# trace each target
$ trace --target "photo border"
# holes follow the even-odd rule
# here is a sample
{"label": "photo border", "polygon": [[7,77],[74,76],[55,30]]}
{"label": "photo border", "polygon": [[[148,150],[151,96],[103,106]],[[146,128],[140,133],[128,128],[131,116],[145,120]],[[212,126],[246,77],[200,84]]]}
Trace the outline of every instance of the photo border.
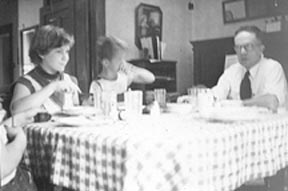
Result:
{"label": "photo border", "polygon": [[[35,32],[39,26],[40,25],[36,25],[29,27],[25,28],[20,31],[21,45],[21,74],[24,74],[31,70],[34,66],[34,64],[30,61],[29,52],[29,51],[31,40]],[[26,69],[27,67],[27,71]]]}
{"label": "photo border", "polygon": [[[135,42],[136,46],[140,49],[142,49],[140,41],[141,38],[146,37],[158,36],[161,42],[162,36],[162,24],[163,16],[161,8],[157,6],[141,3],[136,7],[135,12]],[[151,18],[153,21],[153,15],[155,19],[155,12],[157,17],[157,13],[158,15],[158,19],[156,23],[155,27],[149,25],[147,25],[147,29],[147,30],[154,31],[149,33],[149,32],[142,34],[143,32],[141,26],[141,18],[146,17],[147,21],[146,20],[147,24],[149,23],[148,22]]]}

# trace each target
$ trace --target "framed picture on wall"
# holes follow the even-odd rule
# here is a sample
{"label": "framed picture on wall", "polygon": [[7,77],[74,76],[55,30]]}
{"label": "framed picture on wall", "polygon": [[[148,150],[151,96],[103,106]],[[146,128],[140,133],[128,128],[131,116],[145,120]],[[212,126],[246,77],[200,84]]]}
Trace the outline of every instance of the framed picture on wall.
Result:
{"label": "framed picture on wall", "polygon": [[136,7],[135,14],[135,42],[136,46],[140,49],[142,49],[141,43],[141,39],[147,38],[152,37],[150,38],[154,38],[157,37],[161,42],[162,36],[162,12],[160,8],[160,7],[152,5],[141,3]]}
{"label": "framed picture on wall", "polygon": [[26,74],[28,72],[32,69],[34,68],[34,64],[31,61],[29,55],[29,50],[31,41],[33,36],[35,32],[38,27],[38,25],[34,25],[34,26],[29,27],[21,30],[20,32],[21,42],[21,58],[22,70],[22,74]]}
{"label": "framed picture on wall", "polygon": [[243,20],[247,19],[246,6],[246,0],[227,0],[222,2],[223,12],[223,19],[224,23],[229,23]]}

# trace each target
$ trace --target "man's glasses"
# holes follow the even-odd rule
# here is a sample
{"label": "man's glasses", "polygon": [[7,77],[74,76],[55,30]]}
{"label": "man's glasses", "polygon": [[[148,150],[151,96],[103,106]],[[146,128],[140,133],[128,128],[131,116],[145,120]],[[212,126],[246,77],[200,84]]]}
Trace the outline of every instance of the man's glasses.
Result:
{"label": "man's glasses", "polygon": [[243,48],[246,52],[251,51],[255,49],[255,47],[261,45],[259,43],[255,44],[256,43],[247,43],[249,44],[240,45],[236,45],[235,44],[234,49],[237,53],[241,52],[241,51]]}

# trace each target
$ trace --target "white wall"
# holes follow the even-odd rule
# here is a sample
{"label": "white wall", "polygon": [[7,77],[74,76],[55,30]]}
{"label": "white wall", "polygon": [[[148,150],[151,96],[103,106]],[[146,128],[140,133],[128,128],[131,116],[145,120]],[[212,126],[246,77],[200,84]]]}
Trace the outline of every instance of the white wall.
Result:
{"label": "white wall", "polygon": [[193,73],[192,62],[192,47],[190,43],[191,27],[191,19],[192,11],[188,10],[188,4],[189,0],[106,0],[106,34],[116,36],[126,41],[129,46],[129,51],[126,59],[139,58],[139,52],[134,42],[135,26],[135,8],[141,3],[149,4],[159,6],[163,13],[163,24],[162,39],[167,45],[163,58],[166,60],[177,60],[177,88],[179,92],[185,92],[187,87],[191,86],[193,82],[193,78],[192,73]]}
{"label": "white wall", "polygon": [[35,25],[39,24],[40,22],[40,9],[43,5],[43,0],[18,0],[18,11],[19,17],[18,22],[19,30]]}
{"label": "white wall", "polygon": [[264,30],[265,24],[265,19],[260,19],[256,20],[246,21],[239,22],[227,24],[224,25],[223,21],[222,6],[222,0],[191,0],[194,4],[194,9],[191,16],[192,24],[191,31],[191,40],[202,40],[233,36],[234,33],[240,26],[249,24],[258,26],[260,29]]}

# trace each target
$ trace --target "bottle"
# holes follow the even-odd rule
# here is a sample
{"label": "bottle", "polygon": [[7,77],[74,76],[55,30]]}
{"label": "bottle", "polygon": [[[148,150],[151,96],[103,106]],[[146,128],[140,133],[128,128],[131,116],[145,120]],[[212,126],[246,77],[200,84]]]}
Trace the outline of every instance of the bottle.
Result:
{"label": "bottle", "polygon": [[[73,101],[73,92],[64,91],[63,94],[63,104],[62,109],[68,109],[73,107],[74,106]],[[60,79],[61,81],[65,80],[64,73],[62,73],[64,72],[60,73]]]}
{"label": "bottle", "polygon": [[73,93],[71,92],[63,92],[64,101],[63,108],[64,109],[68,109],[73,107]]}
{"label": "bottle", "polygon": [[160,114],[160,108],[159,103],[155,100],[152,104],[150,112],[150,115],[155,116],[159,116]]}

